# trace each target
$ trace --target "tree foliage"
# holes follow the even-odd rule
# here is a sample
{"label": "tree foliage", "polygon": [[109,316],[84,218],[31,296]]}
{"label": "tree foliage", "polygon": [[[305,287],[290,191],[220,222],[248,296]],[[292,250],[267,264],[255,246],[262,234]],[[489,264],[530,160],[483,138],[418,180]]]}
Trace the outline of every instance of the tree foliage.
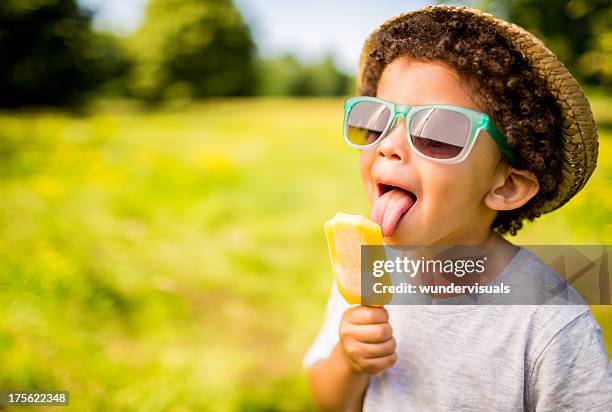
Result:
{"label": "tree foliage", "polygon": [[526,28],[544,41],[557,55],[574,75],[584,82],[612,87],[612,0],[606,0],[494,0],[476,2],[477,7],[504,15],[508,20]]}
{"label": "tree foliage", "polygon": [[283,95],[302,96],[335,96],[349,94],[352,90],[354,79],[338,70],[330,56],[326,56],[320,63],[308,65],[302,64],[292,55],[288,54],[277,58],[262,60],[258,66],[258,94],[277,96]]}
{"label": "tree foliage", "polygon": [[194,97],[251,95],[255,88],[254,58],[255,46],[251,38],[249,30],[238,11],[230,0],[151,0],[148,6],[144,24],[128,41],[128,47],[134,63],[132,90],[135,96],[153,100],[178,97]]}
{"label": "tree foliage", "polygon": [[0,4],[0,107],[17,107],[29,105],[56,105],[77,104],[89,92],[100,86],[106,79],[119,76],[127,67],[127,62],[122,58],[119,46],[113,38],[93,33],[90,27],[91,14],[78,8],[74,0],[3,0]]}

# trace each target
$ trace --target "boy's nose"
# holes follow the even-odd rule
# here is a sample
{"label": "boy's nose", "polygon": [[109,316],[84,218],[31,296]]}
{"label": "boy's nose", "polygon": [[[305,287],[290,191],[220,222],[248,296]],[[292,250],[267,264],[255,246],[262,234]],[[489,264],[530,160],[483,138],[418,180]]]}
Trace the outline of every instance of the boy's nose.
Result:
{"label": "boy's nose", "polygon": [[409,148],[406,134],[407,130],[404,117],[400,116],[396,120],[392,130],[380,143],[377,148],[377,156],[386,158],[390,160],[401,161],[406,161],[409,155]]}

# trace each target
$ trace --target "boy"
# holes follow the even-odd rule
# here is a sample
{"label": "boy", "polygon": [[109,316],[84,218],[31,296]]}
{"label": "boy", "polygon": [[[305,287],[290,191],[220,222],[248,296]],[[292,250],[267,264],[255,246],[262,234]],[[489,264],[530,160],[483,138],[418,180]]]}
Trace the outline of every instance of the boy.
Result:
{"label": "boy", "polygon": [[[345,138],[350,145],[362,149],[360,164],[365,191],[372,206],[372,219],[381,225],[386,245],[464,244],[495,246],[505,262],[504,275],[519,279],[546,278],[555,275],[534,255],[505,241],[499,234],[516,233],[525,218],[531,220],[566,203],[583,186],[594,170],[597,153],[597,134],[588,103],[574,79],[550,51],[531,34],[518,27],[477,10],[451,6],[432,6],[388,20],[369,36],[362,52],[357,79],[359,95],[375,97],[352,101],[347,107]],[[317,405],[323,410],[472,410],[581,410],[612,411],[612,373],[600,329],[585,305],[552,306],[548,305],[470,306],[463,305],[366,307],[346,305],[334,285],[328,302],[324,327],[304,358]],[[475,119],[486,119],[485,112],[495,124],[479,130]],[[428,105],[429,109],[415,112],[411,107]],[[441,132],[452,127],[451,137]]]}

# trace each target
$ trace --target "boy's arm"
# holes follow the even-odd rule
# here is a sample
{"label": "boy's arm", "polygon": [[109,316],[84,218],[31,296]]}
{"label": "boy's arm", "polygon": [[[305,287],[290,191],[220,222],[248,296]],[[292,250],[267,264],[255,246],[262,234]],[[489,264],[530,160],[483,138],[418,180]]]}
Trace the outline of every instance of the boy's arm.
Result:
{"label": "boy's arm", "polygon": [[309,377],[315,401],[319,409],[334,411],[361,411],[369,375],[377,374],[393,366],[397,362],[396,343],[392,335],[392,329],[388,321],[388,313],[383,307],[352,306],[343,313],[339,331],[339,341],[334,347],[329,357],[314,364],[309,370]]}
{"label": "boy's arm", "polygon": [[364,396],[368,381],[368,376],[355,372],[345,359],[339,342],[334,348],[330,356],[326,359],[320,361],[313,365],[309,370],[309,377],[311,389],[313,393],[316,404],[321,411],[361,411]]}
{"label": "boy's arm", "polygon": [[608,358],[600,328],[588,310],[568,324],[554,336],[537,359],[528,384],[528,410],[569,410],[612,411],[612,368]]}

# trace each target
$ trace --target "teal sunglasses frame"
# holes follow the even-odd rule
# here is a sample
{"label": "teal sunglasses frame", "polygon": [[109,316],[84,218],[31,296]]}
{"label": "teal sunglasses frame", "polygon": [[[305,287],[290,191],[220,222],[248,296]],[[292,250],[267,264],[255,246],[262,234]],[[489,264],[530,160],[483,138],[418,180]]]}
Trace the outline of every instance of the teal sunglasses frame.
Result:
{"label": "teal sunglasses frame", "polygon": [[[442,104],[419,105],[415,106],[394,103],[379,98],[367,96],[358,96],[345,99],[344,110],[343,136],[346,143],[351,147],[363,150],[375,147],[387,136],[388,132],[392,130],[398,116],[404,116],[408,143],[411,149],[420,156],[435,162],[450,164],[459,163],[466,159],[473,147],[481,130],[487,132],[499,148],[503,156],[513,165],[517,165],[517,158],[508,145],[502,133],[487,114],[458,106]],[[422,153],[415,147],[410,136],[410,122],[416,113],[425,110],[438,108],[445,109],[460,113],[469,119],[470,128],[466,144],[458,155],[449,159],[433,158]],[[379,138],[375,141],[367,145],[359,145],[351,142],[348,137],[348,121],[352,108],[357,104],[364,101],[377,102],[386,106],[392,114],[389,119]]]}

